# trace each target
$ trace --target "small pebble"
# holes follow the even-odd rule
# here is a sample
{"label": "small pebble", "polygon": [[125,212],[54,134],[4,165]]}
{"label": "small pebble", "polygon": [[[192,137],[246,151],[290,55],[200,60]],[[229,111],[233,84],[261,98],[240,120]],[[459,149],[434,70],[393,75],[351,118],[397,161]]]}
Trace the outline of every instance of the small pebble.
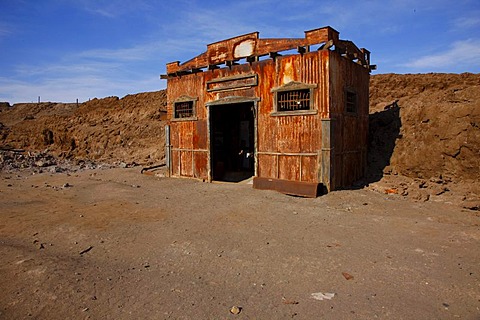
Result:
{"label": "small pebble", "polygon": [[241,307],[233,306],[232,308],[231,306],[230,313],[236,315],[240,313],[241,311]]}

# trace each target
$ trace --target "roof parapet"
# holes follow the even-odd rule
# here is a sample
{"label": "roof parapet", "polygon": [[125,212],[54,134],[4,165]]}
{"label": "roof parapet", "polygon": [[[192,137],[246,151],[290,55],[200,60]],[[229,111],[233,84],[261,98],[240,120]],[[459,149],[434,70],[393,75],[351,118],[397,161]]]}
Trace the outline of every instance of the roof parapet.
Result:
{"label": "roof parapet", "polygon": [[228,66],[234,65],[236,61],[246,58],[248,62],[257,61],[259,57],[268,56],[275,57],[280,52],[295,49],[301,54],[311,51],[309,46],[320,45],[319,50],[335,47],[335,50],[345,57],[353,60],[370,70],[375,69],[370,64],[370,52],[364,48],[360,49],[351,41],[339,39],[339,32],[328,26],[321,28],[305,31],[305,38],[277,38],[263,39],[259,38],[259,32],[254,32],[238,36],[212,43],[207,45],[207,51],[181,64],[177,60],[166,65],[167,74],[160,77],[164,79],[169,77],[198,72],[204,69],[215,69],[221,64],[225,64]]}

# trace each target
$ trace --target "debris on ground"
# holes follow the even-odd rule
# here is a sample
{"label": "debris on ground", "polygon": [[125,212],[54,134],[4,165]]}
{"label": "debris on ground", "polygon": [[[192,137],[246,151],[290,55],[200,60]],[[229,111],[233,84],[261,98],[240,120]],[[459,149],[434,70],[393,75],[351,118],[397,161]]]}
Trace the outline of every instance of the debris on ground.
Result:
{"label": "debris on ground", "polygon": [[322,301],[323,300],[331,300],[335,295],[335,293],[329,293],[315,292],[317,293],[312,293],[311,296],[313,299]]}
{"label": "debris on ground", "polygon": [[346,280],[350,280],[354,279],[354,276],[346,272],[342,272],[342,274]]}
{"label": "debris on ground", "polygon": [[232,306],[230,309],[230,313],[236,315],[240,313],[242,309],[241,307],[236,306]]}
{"label": "debris on ground", "polygon": [[89,247],[85,249],[78,253],[81,255],[82,255],[88,252],[93,249],[93,246],[89,246]]}

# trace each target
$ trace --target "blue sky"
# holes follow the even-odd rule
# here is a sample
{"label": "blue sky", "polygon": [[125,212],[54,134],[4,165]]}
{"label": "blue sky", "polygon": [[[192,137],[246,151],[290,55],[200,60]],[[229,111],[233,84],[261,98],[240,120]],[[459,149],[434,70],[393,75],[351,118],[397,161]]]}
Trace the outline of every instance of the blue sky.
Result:
{"label": "blue sky", "polygon": [[263,0],[221,1],[179,0],[173,1],[133,0],[0,0],[0,101],[8,101],[12,103],[37,101],[39,95],[42,101],[73,102],[77,99],[84,101],[94,97],[123,96],[134,93],[159,90],[166,87],[166,80],[159,80],[159,75],[165,73],[165,64],[177,60],[183,62],[205,51],[208,43],[259,30],[261,38],[283,37],[302,38],[305,31],[329,25],[339,31],[342,39],[351,40],[359,47],[364,47],[372,51],[372,63],[379,67],[371,74],[388,73],[469,72],[480,73],[480,0],[432,0],[428,1],[398,0],[330,1],[300,0],[291,1]]}

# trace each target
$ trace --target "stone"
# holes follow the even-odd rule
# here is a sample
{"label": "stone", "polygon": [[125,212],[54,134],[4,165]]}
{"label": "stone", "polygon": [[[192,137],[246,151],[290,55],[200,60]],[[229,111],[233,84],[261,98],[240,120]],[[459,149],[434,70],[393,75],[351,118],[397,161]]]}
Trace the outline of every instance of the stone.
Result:
{"label": "stone", "polygon": [[241,307],[235,306],[233,306],[232,308],[231,306],[230,313],[236,315],[240,313],[241,311]]}

